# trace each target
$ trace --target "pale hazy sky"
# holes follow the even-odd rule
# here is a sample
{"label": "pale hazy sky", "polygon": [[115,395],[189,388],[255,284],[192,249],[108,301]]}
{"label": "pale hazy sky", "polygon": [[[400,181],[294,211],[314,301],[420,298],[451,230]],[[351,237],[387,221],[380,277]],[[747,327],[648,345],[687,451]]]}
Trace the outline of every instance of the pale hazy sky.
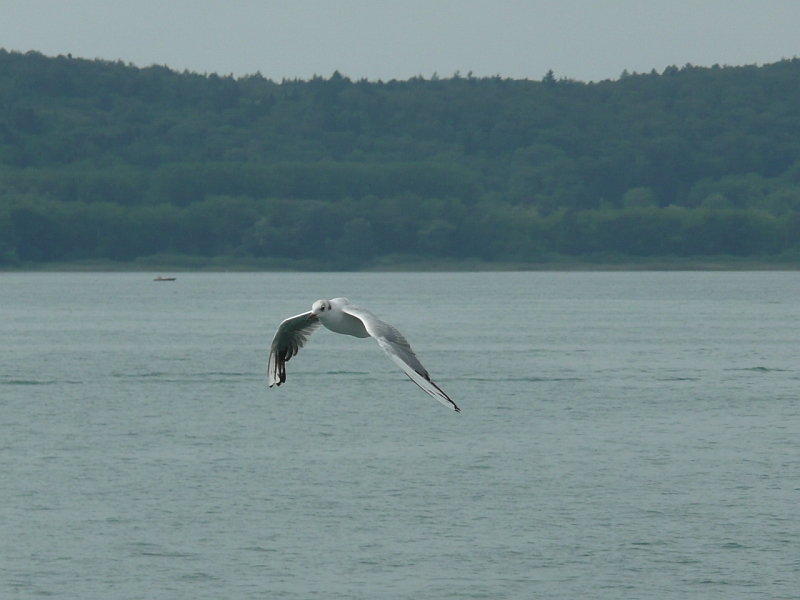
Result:
{"label": "pale hazy sky", "polygon": [[669,65],[762,64],[800,56],[800,0],[388,0],[292,1],[253,0],[0,0],[0,48],[21,51],[36,50],[50,56],[70,53],[76,57],[121,60],[141,66],[160,64],[176,69],[241,76],[259,71],[269,79],[327,77],[335,70],[354,79],[406,79],[415,75],[448,77],[455,73],[539,79],[551,68],[557,76],[587,81],[618,77],[622,71],[661,71]]}

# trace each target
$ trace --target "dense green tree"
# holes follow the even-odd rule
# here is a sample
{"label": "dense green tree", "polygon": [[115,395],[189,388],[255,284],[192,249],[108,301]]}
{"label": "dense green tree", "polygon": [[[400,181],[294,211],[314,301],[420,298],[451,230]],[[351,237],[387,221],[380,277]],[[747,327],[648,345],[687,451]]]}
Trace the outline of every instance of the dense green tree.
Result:
{"label": "dense green tree", "polygon": [[800,61],[793,59],[759,67],[686,67],[592,83],[557,79],[551,71],[540,81],[463,77],[355,82],[338,72],[325,79],[271,81],[257,74],[238,79],[104,61],[0,51],[0,262],[106,258],[126,260],[158,253],[316,260],[332,266],[356,266],[390,254],[494,260],[537,260],[551,252],[571,254],[616,253],[634,256],[729,254],[747,257],[800,250]]}

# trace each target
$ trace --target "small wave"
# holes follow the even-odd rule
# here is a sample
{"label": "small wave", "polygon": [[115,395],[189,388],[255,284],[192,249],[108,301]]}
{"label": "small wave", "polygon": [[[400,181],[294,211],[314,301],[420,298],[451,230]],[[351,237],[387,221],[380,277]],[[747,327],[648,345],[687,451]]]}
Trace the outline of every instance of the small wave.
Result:
{"label": "small wave", "polygon": [[0,380],[0,384],[4,385],[35,386],[42,385],[42,386],[63,384],[74,385],[80,385],[84,383],[82,380],[65,380],[61,381],[57,380],[38,380],[16,379],[4,379]]}
{"label": "small wave", "polygon": [[761,366],[755,367],[741,368],[725,369],[728,371],[735,371],[756,372],[760,372],[764,373],[769,372],[786,372],[790,371],[787,369],[773,368],[769,368]]}
{"label": "small wave", "polygon": [[497,378],[475,377],[468,377],[464,380],[472,381],[487,382],[498,381],[521,382],[562,382],[581,381],[584,379],[580,377],[554,377],[550,378],[546,377],[507,377]]}
{"label": "small wave", "polygon": [[196,580],[208,580],[210,581],[217,580],[217,578],[213,576],[203,572],[194,572],[196,573],[191,573],[180,576],[180,580],[198,581]]}
{"label": "small wave", "polygon": [[191,372],[187,373],[169,372],[145,372],[143,373],[112,373],[112,377],[119,379],[142,380],[148,380],[162,382],[172,382],[203,381],[210,380],[217,381],[221,379],[253,378],[255,377],[260,378],[262,374],[254,373],[228,372]]}
{"label": "small wave", "polygon": [[169,376],[169,374],[164,372],[148,372],[144,373],[112,373],[112,377],[125,379],[127,378],[134,379],[143,378],[143,379],[160,377]]}
{"label": "small wave", "polygon": [[322,375],[372,375],[372,372],[365,372],[346,370],[331,370],[323,372]]}
{"label": "small wave", "polygon": [[243,548],[244,550],[249,551],[255,552],[272,553],[277,551],[273,548],[266,548],[259,546],[250,546],[252,547],[247,547]]}
{"label": "small wave", "polygon": [[182,552],[160,551],[141,551],[136,554],[143,556],[150,557],[173,558],[190,558],[196,556],[196,554]]}
{"label": "small wave", "polygon": [[243,377],[256,375],[253,373],[229,372],[209,372],[204,375],[218,376],[229,377]]}

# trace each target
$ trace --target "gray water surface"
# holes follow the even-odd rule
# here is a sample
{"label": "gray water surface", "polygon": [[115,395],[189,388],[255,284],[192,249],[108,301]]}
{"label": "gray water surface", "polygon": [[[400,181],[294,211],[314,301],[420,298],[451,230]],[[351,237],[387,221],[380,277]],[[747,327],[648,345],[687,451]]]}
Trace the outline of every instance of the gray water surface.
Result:
{"label": "gray water surface", "polygon": [[[797,598],[800,574],[800,273],[212,274],[180,274],[174,283],[154,283],[152,274],[0,274],[0,597],[105,599],[406,598]],[[281,319],[308,310],[313,300],[343,295],[400,328],[436,381],[463,409],[456,415],[420,391],[383,355],[376,343],[320,331],[288,366],[288,382],[280,388],[267,388],[266,361],[270,339]]]}

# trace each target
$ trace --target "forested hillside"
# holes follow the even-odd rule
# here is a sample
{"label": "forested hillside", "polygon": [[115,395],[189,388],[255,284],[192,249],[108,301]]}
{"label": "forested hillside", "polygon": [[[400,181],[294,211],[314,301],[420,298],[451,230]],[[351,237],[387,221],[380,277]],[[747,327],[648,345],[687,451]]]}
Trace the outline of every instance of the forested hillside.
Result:
{"label": "forested hillside", "polygon": [[758,67],[668,68],[663,73],[625,74],[617,81],[584,83],[547,76],[540,81],[463,76],[383,82],[353,81],[335,72],[330,78],[273,82],[257,74],[239,79],[150,67],[0,51],[0,264],[103,258],[124,261],[159,254],[312,261],[321,267],[358,268],[386,256],[522,261],[538,261],[553,255],[706,256],[770,256],[800,253],[800,59]]}

